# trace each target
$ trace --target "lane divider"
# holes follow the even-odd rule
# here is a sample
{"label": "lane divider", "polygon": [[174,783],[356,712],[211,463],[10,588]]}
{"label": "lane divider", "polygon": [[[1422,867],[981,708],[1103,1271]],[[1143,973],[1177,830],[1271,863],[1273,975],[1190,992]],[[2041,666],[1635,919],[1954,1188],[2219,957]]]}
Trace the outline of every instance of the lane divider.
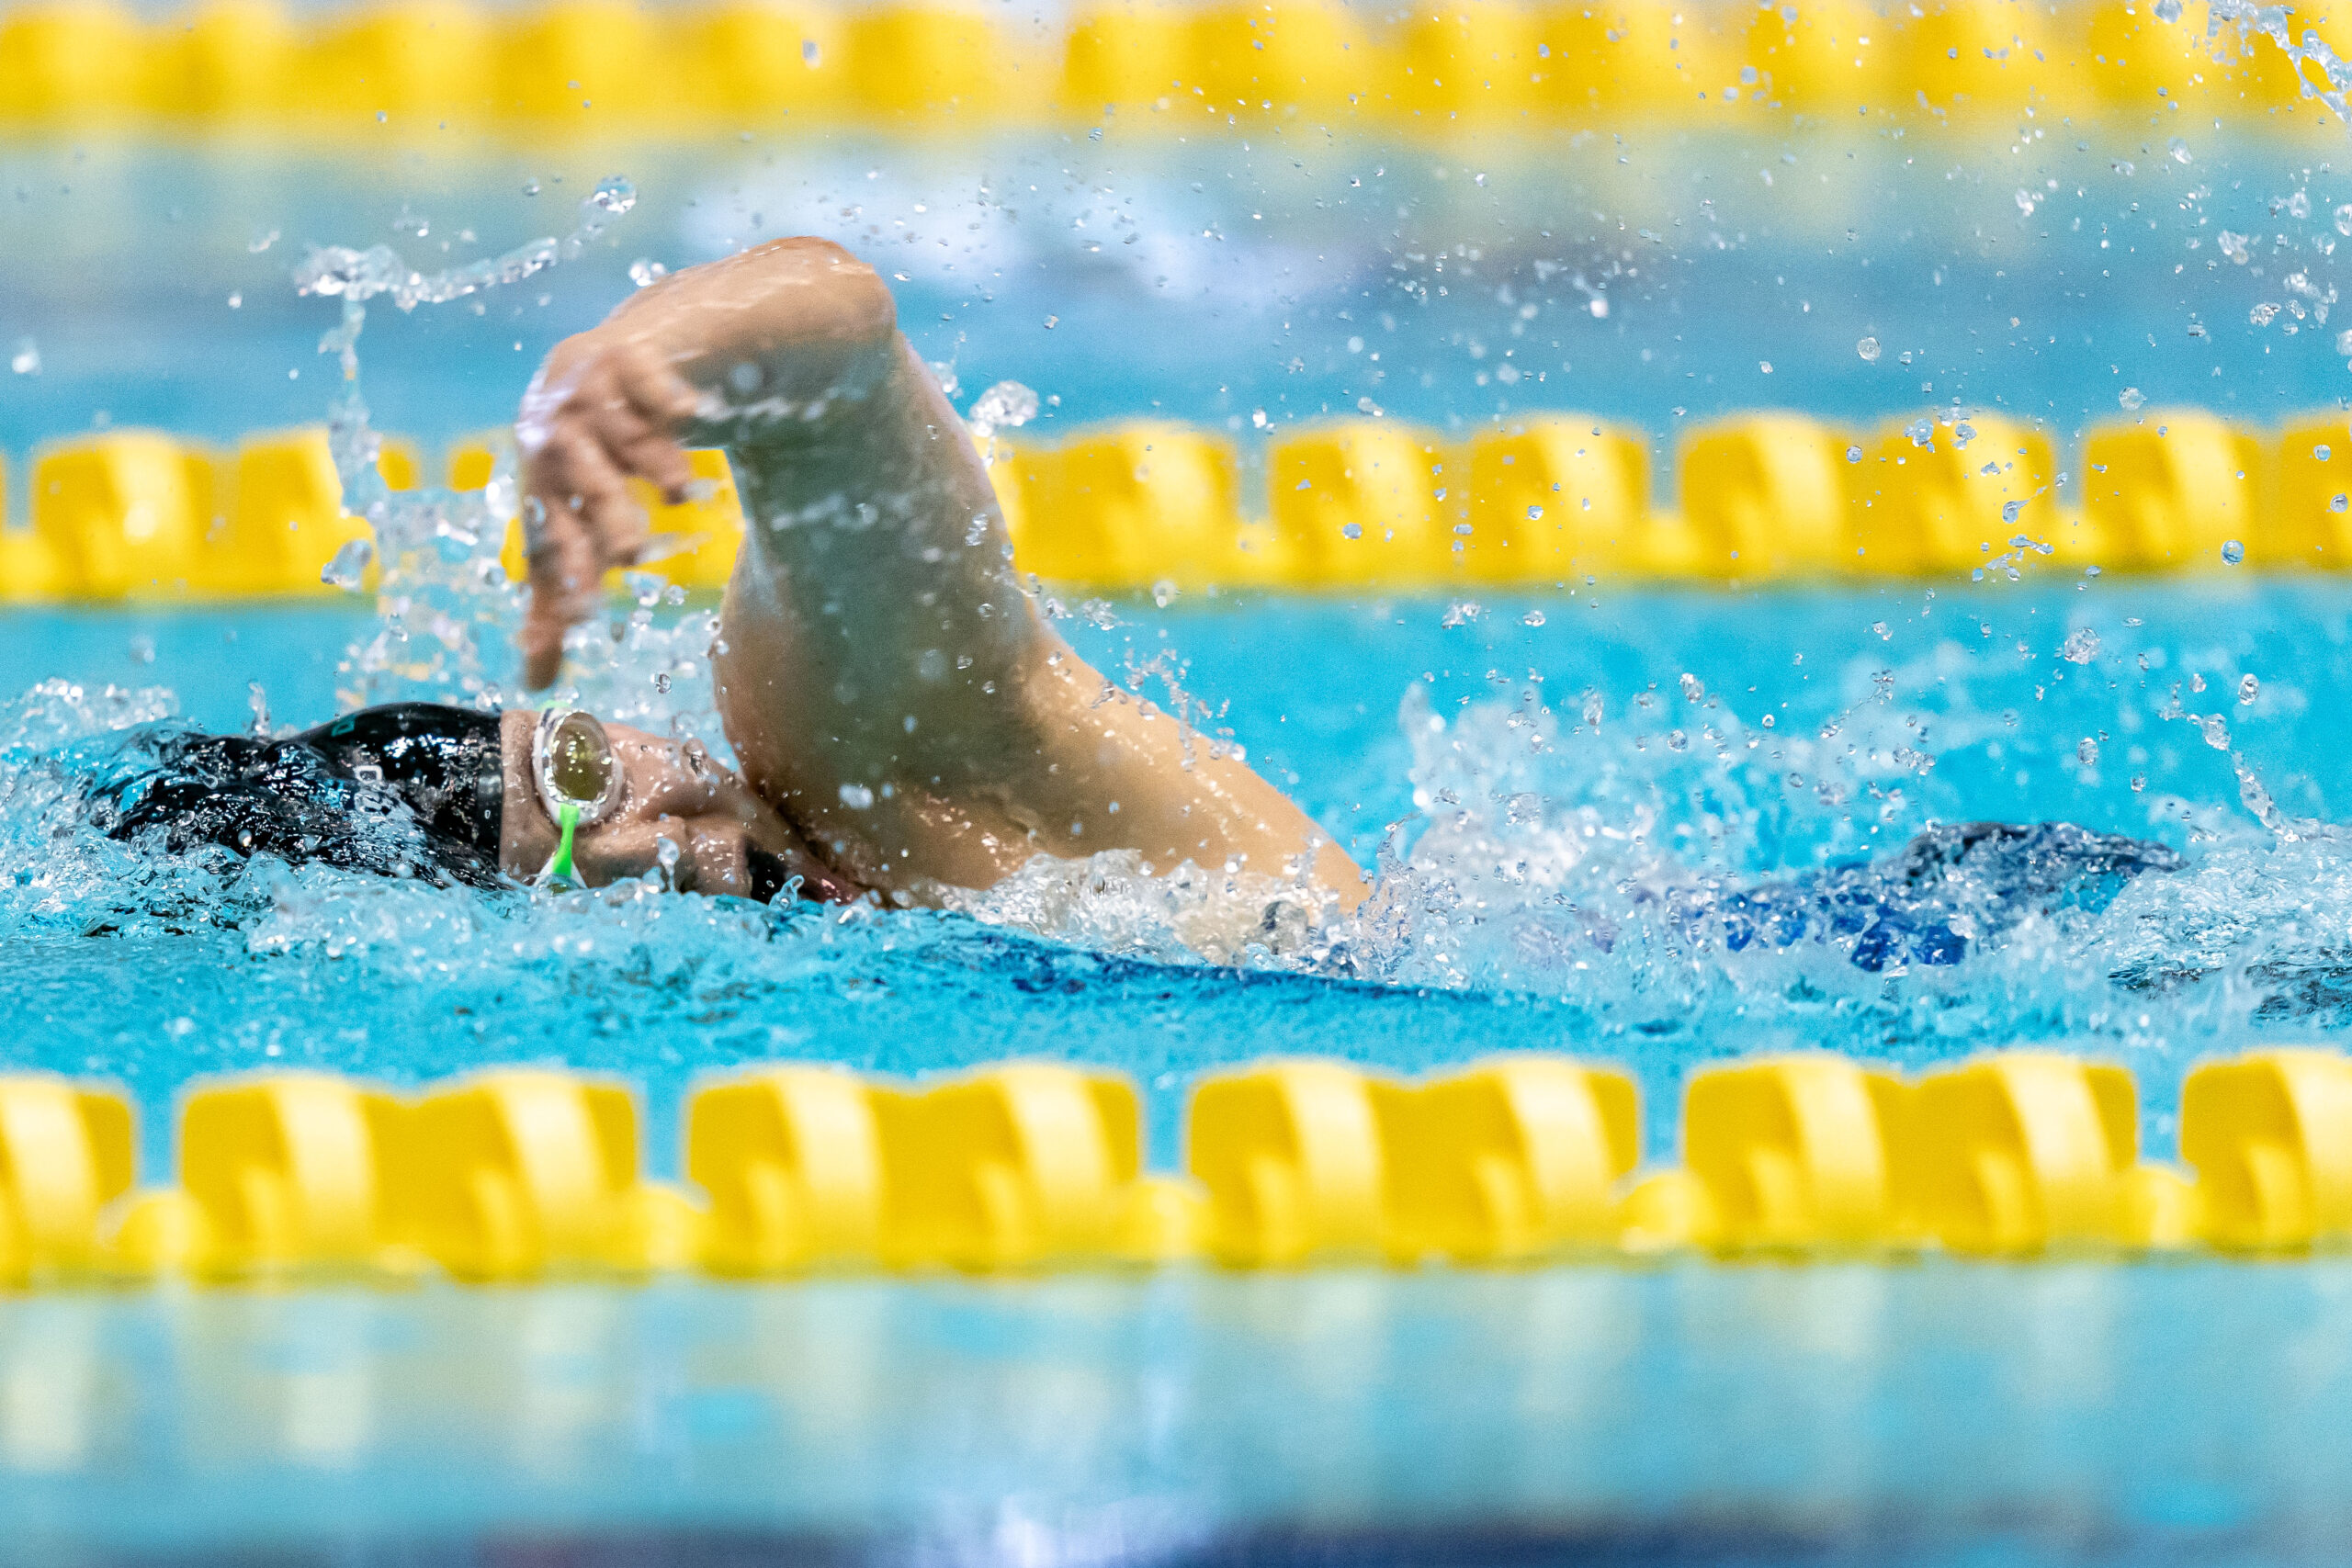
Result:
{"label": "lane divider", "polygon": [[328,1074],[275,1074],[208,1084],[187,1094],[179,1113],[176,1186],[134,1189],[132,1111],[116,1093],[40,1074],[0,1076],[0,1288],[182,1278],[202,1281],[618,1279],[691,1269],[736,1279],[882,1271],[1028,1272],[1210,1262],[1231,1268],[1482,1266],[1698,1254],[1828,1258],[2114,1256],[2201,1247],[2235,1255],[2288,1255],[2352,1246],[2352,1056],[2293,1047],[2201,1064],[2186,1080],[2178,1128],[2186,1170],[2141,1159],[2135,1086],[2125,1068],[2039,1051],[2000,1052],[1908,1078],[1826,1054],[1750,1059],[1694,1073],[1684,1092],[1679,1166],[1639,1170],[1639,1090],[1622,1069],[1540,1054],[1501,1055],[1416,1081],[1321,1058],[1276,1059],[1207,1076],[1192,1090],[1182,1177],[1145,1170],[1139,1097],[1126,1077],[1098,1069],[1020,1061],[913,1086],[816,1065],[769,1065],[703,1086],[684,1109],[684,1188],[645,1180],[639,1169],[637,1102],[622,1083],[554,1069],[499,1069],[407,1094]]}
{"label": "lane divider", "polygon": [[[503,129],[524,137],[631,132],[694,136],[758,125],[1095,125],[1188,135],[1290,121],[1372,131],[1617,127],[1645,116],[1687,126],[1768,126],[1798,115],[1852,125],[1858,112],[1924,128],[2101,114],[2207,119],[2226,111],[2255,126],[2324,123],[2284,53],[2267,43],[2211,57],[2201,4],[2167,24],[2134,0],[2038,6],[1990,0],[1878,7],[1842,0],[1777,8],[1637,0],[1426,5],[1376,19],[1343,6],[1310,3],[1093,6],[1058,24],[1005,25],[964,7],[910,6],[783,10],[751,2],[649,9],[616,0],[567,0],[520,11],[424,0],[305,15],[260,0],[214,0],[144,22],[108,4],[51,0],[0,13],[0,130],[377,130]],[[2288,25],[2346,48],[2346,21],[2296,9]]]}
{"label": "lane divider", "polygon": [[[1381,418],[1304,427],[1264,448],[1262,502],[1244,512],[1241,452],[1220,433],[1148,422],[1079,432],[1057,446],[990,444],[988,458],[1022,570],[1047,582],[1122,593],[1227,588],[1371,592],[1575,587],[1588,578],[1623,583],[1757,584],[1963,577],[2041,570],[2177,574],[2352,570],[2352,428],[2340,412],[2294,418],[2275,434],[2237,426],[2202,410],[2157,411],[2086,432],[2073,480],[2079,504],[2058,502],[2059,461],[2045,432],[1994,415],[1956,416],[1947,409],[1858,434],[1787,412],[1744,414],[1685,432],[1676,453],[1679,509],[1654,506],[1645,434],[1565,412],[1511,419],[1457,440]],[[230,458],[153,432],[116,431],[51,446],[32,467],[29,527],[0,527],[0,604],[311,598],[334,592],[321,574],[368,525],[345,514],[323,431],[256,435]],[[743,536],[741,502],[724,453],[695,451],[695,496],[673,507],[639,484],[653,533],[650,576],[698,592],[724,587]],[[482,491],[511,442],[490,432],[454,446],[441,469],[452,489]],[[417,483],[419,455],[397,440],[387,442],[379,468],[395,490]],[[525,575],[519,523],[509,516],[503,555],[510,579]]]}

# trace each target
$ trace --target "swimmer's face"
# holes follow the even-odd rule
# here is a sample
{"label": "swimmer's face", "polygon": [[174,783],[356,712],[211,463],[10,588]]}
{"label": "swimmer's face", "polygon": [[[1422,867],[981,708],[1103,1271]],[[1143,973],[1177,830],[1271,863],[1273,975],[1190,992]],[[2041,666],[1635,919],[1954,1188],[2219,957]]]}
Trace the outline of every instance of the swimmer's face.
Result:
{"label": "swimmer's face", "polygon": [[[677,890],[755,897],[796,877],[814,897],[849,897],[853,892],[812,856],[791,826],[695,739],[673,739],[618,724],[593,725],[582,716],[550,733],[543,774],[558,800],[609,799],[609,806],[575,833],[575,872],[592,886],[645,875],[656,870]],[[555,829],[543,803],[534,803],[534,827],[510,871],[532,875],[552,852]]]}

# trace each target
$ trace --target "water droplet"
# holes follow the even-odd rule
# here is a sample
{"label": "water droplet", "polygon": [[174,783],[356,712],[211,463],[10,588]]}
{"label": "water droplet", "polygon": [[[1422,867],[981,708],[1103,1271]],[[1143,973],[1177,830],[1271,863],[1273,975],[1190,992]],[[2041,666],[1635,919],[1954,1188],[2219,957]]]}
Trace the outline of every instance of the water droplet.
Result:
{"label": "water droplet", "polygon": [[361,587],[367,570],[374,558],[375,547],[371,538],[353,538],[342,546],[322,570],[321,581],[323,584],[350,592],[356,592]]}
{"label": "water droplet", "polygon": [[2135,387],[2126,387],[2119,396],[2119,402],[2121,408],[2127,412],[2134,412],[2143,407],[2145,401],[2143,394]]}
{"label": "water droplet", "polygon": [[2153,9],[2158,19],[2168,25],[2177,22],[2183,13],[2182,0],[2157,0]]}
{"label": "water droplet", "polygon": [[2230,745],[2230,737],[2224,720],[2220,715],[2191,716],[2211,749],[2226,751]]}
{"label": "water droplet", "polygon": [[806,38],[802,40],[800,51],[804,65],[810,68],[816,68],[820,64],[821,55],[820,45],[816,39]]}
{"label": "water droplet", "polygon": [[41,358],[35,340],[28,336],[20,339],[9,361],[11,371],[21,376],[38,375],[41,369]]}
{"label": "water droplet", "polygon": [[1361,539],[1363,536],[1363,528],[1361,524],[1351,522],[1342,525],[1340,531],[1345,538],[1351,540]]}
{"label": "water droplet", "polygon": [[1684,731],[1678,728],[1670,731],[1667,739],[1669,749],[1676,752],[1685,751],[1688,748],[1688,739]]}
{"label": "water droplet", "polygon": [[1679,684],[1681,694],[1687,701],[1693,703],[1701,702],[1706,694],[1703,685],[1694,673],[1685,671],[1679,678]]}
{"label": "water droplet", "polygon": [[2245,550],[2241,541],[2233,539],[2225,542],[2221,548],[2221,558],[2227,564],[2233,566],[2240,565],[2244,561]]}
{"label": "water droplet", "polygon": [[851,809],[862,811],[871,807],[875,798],[873,790],[865,784],[853,783],[843,783],[839,789],[839,799]]}
{"label": "water droplet", "polygon": [[2062,658],[2070,662],[2079,665],[2086,665],[2098,654],[2102,642],[2097,631],[2089,627],[2078,627],[2068,635],[2059,651]]}
{"label": "water droplet", "polygon": [[1846,457],[1849,464],[1857,464],[1861,461],[1864,454],[1862,449],[1860,446],[1850,445],[1846,448]]}
{"label": "water droplet", "polygon": [[2331,448],[2324,444],[2313,446],[2312,455],[2315,460],[2324,462],[2331,459]]}
{"label": "water droplet", "polygon": [[586,204],[612,216],[620,216],[629,211],[636,204],[637,195],[632,182],[623,176],[614,175],[600,180],[584,200]]}
{"label": "water droplet", "polygon": [[1905,426],[1905,434],[1916,446],[1932,449],[1934,428],[1934,422],[1930,417],[1921,416]]}
{"label": "water droplet", "polygon": [[527,197],[535,197],[539,194],[542,187],[540,182],[535,177],[527,177],[522,187],[522,193]]}
{"label": "water droplet", "polygon": [[1859,340],[1856,346],[1859,356],[1865,362],[1875,362],[1880,358],[1882,350],[1879,341],[1873,336],[1866,335]]}
{"label": "water droplet", "polygon": [[2079,762],[2086,767],[2095,766],[2099,759],[2099,748],[2095,738],[2085,737],[2077,744],[2076,756]]}
{"label": "water droplet", "polygon": [[2260,688],[2256,676],[2249,672],[2242,677],[2237,689],[2237,697],[2240,705],[2250,705],[2258,699]]}
{"label": "water droplet", "polygon": [[1545,624],[1546,618],[1544,612],[1540,609],[1530,609],[1522,617],[1522,624],[1532,627],[1540,626]]}
{"label": "water droplet", "polygon": [[2130,787],[2135,793],[2140,793],[2145,791],[2147,781],[2144,774],[2137,774],[2132,776],[2130,782]]}
{"label": "water droplet", "polygon": [[1017,428],[1034,419],[1039,412],[1040,400],[1035,391],[1017,381],[1004,380],[990,385],[974,401],[967,415],[967,422],[977,436],[985,441],[999,429]]}
{"label": "water droplet", "polygon": [[634,285],[641,288],[647,287],[666,276],[668,269],[661,263],[646,258],[639,258],[632,263],[628,269],[628,275]]}
{"label": "water droplet", "polygon": [[2022,500],[2012,500],[2004,503],[2001,515],[2005,525],[2014,525],[2019,516],[2024,503]]}
{"label": "water droplet", "polygon": [[1530,520],[1540,520],[1544,515],[1544,508],[1539,504],[1530,504],[1527,509],[1527,515]]}
{"label": "water droplet", "polygon": [[2185,139],[2175,137],[2168,141],[2168,152],[2176,163],[2185,165],[2192,162],[2192,155]]}

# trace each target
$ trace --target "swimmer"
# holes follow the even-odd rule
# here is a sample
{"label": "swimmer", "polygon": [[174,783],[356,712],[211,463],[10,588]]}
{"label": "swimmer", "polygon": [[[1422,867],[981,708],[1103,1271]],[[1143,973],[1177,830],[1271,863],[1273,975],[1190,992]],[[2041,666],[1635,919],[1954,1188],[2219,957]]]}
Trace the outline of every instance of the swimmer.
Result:
{"label": "swimmer", "polygon": [[[602,610],[604,572],[639,560],[647,525],[625,481],[638,476],[682,501],[691,481],[684,443],[725,447],[745,503],[746,527],[713,651],[721,723],[744,768],[739,779],[703,750],[571,713],[486,715],[420,704],[367,710],[285,740],[175,735],[98,795],[108,831],[122,839],[156,829],[176,852],[198,843],[471,886],[563,873],[591,885],[643,874],[658,866],[683,891],[847,899],[871,890],[899,903],[936,903],[943,888],[987,888],[1035,858],[1127,848],[1152,864],[1259,873],[1345,913],[1366,896],[1358,868],[1312,820],[1229,750],[1102,679],[1051,628],[1015,581],[1001,513],[979,456],[941,389],[896,326],[892,298],[872,269],[826,241],[790,238],[674,275],[629,297],[605,322],[560,344],[532,381],[519,412],[531,593],[521,642],[527,682],[544,688],[559,671],[566,632]],[[1743,891],[1680,887],[1662,896],[1677,926],[1731,949],[1835,942],[1863,969],[1956,963],[1970,942],[2063,907],[2098,908],[2131,877],[2179,864],[2165,847],[2055,825],[1935,828],[1884,862],[1825,868]],[[568,798],[577,818],[567,864],[560,822]]]}
{"label": "swimmer", "polygon": [[988,888],[1042,854],[1070,858],[1122,848],[1165,871],[1182,863],[1290,884],[1345,912],[1365,897],[1361,873],[1328,834],[1233,752],[1101,676],[1070,649],[1016,583],[1002,513],[978,452],[941,388],[897,326],[893,298],[874,269],[830,242],[788,238],[676,274],[632,294],[601,324],[558,345],[527,389],[518,417],[531,598],[521,640],[527,682],[544,688],[558,673],[565,632],[602,609],[604,572],[638,561],[648,526],[625,481],[642,477],[676,502],[691,484],[685,443],[726,448],[745,508],[745,539],[725,595],[714,659],[718,708],[748,784],[841,879],[904,903],[936,902],[941,888]]}
{"label": "swimmer", "polygon": [[[638,560],[647,523],[624,481],[642,476],[679,501],[691,482],[683,443],[721,446],[730,454],[748,523],[713,652],[718,710],[744,775],[723,769],[700,748],[575,718],[609,755],[614,795],[604,812],[576,827],[566,874],[594,885],[667,865],[676,887],[765,898],[787,885],[810,897],[936,903],[943,888],[987,888],[1036,857],[1132,849],[1152,865],[1257,874],[1344,912],[1365,896],[1360,872],[1329,836],[1227,748],[1102,678],[1053,630],[1015,581],[1001,513],[979,456],[943,391],[897,328],[893,299],[875,271],[827,242],[798,238],[682,272],[631,297],[601,325],[560,344],[529,385],[516,424],[524,465],[531,599],[522,640],[527,682],[545,688],[559,671],[564,632],[602,609],[605,570]],[[184,735],[163,739],[98,795],[107,831],[122,839],[157,829],[175,852],[198,843],[470,885],[544,874],[567,858],[533,716],[412,705],[368,710],[283,741]]]}

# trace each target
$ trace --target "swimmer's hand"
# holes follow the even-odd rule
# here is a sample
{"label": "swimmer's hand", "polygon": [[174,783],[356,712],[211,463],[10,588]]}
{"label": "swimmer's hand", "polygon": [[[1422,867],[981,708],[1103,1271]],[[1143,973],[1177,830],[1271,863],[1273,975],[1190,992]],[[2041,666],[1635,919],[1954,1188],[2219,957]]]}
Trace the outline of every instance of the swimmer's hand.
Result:
{"label": "swimmer's hand", "polygon": [[[841,902],[855,897],[859,889],[817,858],[794,829],[730,771],[708,757],[697,741],[676,742],[624,726],[606,725],[606,735],[628,782],[620,807],[611,818],[576,831],[573,847],[574,875],[591,887],[639,876],[666,865],[666,879],[676,891],[753,897],[797,876],[803,897]],[[559,832],[510,749],[502,830],[502,861],[510,875],[535,877],[554,854]]]}
{"label": "swimmer's hand", "polygon": [[596,609],[605,570],[636,563],[647,536],[647,519],[627,487],[628,478],[648,479],[672,504],[684,500],[693,476],[679,438],[700,418],[716,417],[731,442],[746,420],[798,443],[796,460],[871,482],[871,458],[860,446],[861,402],[899,359],[894,302],[875,271],[829,241],[784,239],[673,275],[626,299],[601,325],[560,343],[534,378],[517,415],[516,439],[524,462],[524,515],[531,594],[521,638],[526,684],[536,691],[551,683],[560,665],[563,633]]}
{"label": "swimmer's hand", "polygon": [[650,342],[601,329],[566,340],[551,354],[526,392],[515,427],[525,484],[524,527],[531,594],[521,636],[526,682],[532,690],[548,686],[559,670],[565,629],[592,615],[602,594],[605,570],[636,563],[646,542],[647,517],[626,486],[630,476],[647,479],[673,503],[684,500],[693,474],[677,435],[698,404],[695,389]]}

